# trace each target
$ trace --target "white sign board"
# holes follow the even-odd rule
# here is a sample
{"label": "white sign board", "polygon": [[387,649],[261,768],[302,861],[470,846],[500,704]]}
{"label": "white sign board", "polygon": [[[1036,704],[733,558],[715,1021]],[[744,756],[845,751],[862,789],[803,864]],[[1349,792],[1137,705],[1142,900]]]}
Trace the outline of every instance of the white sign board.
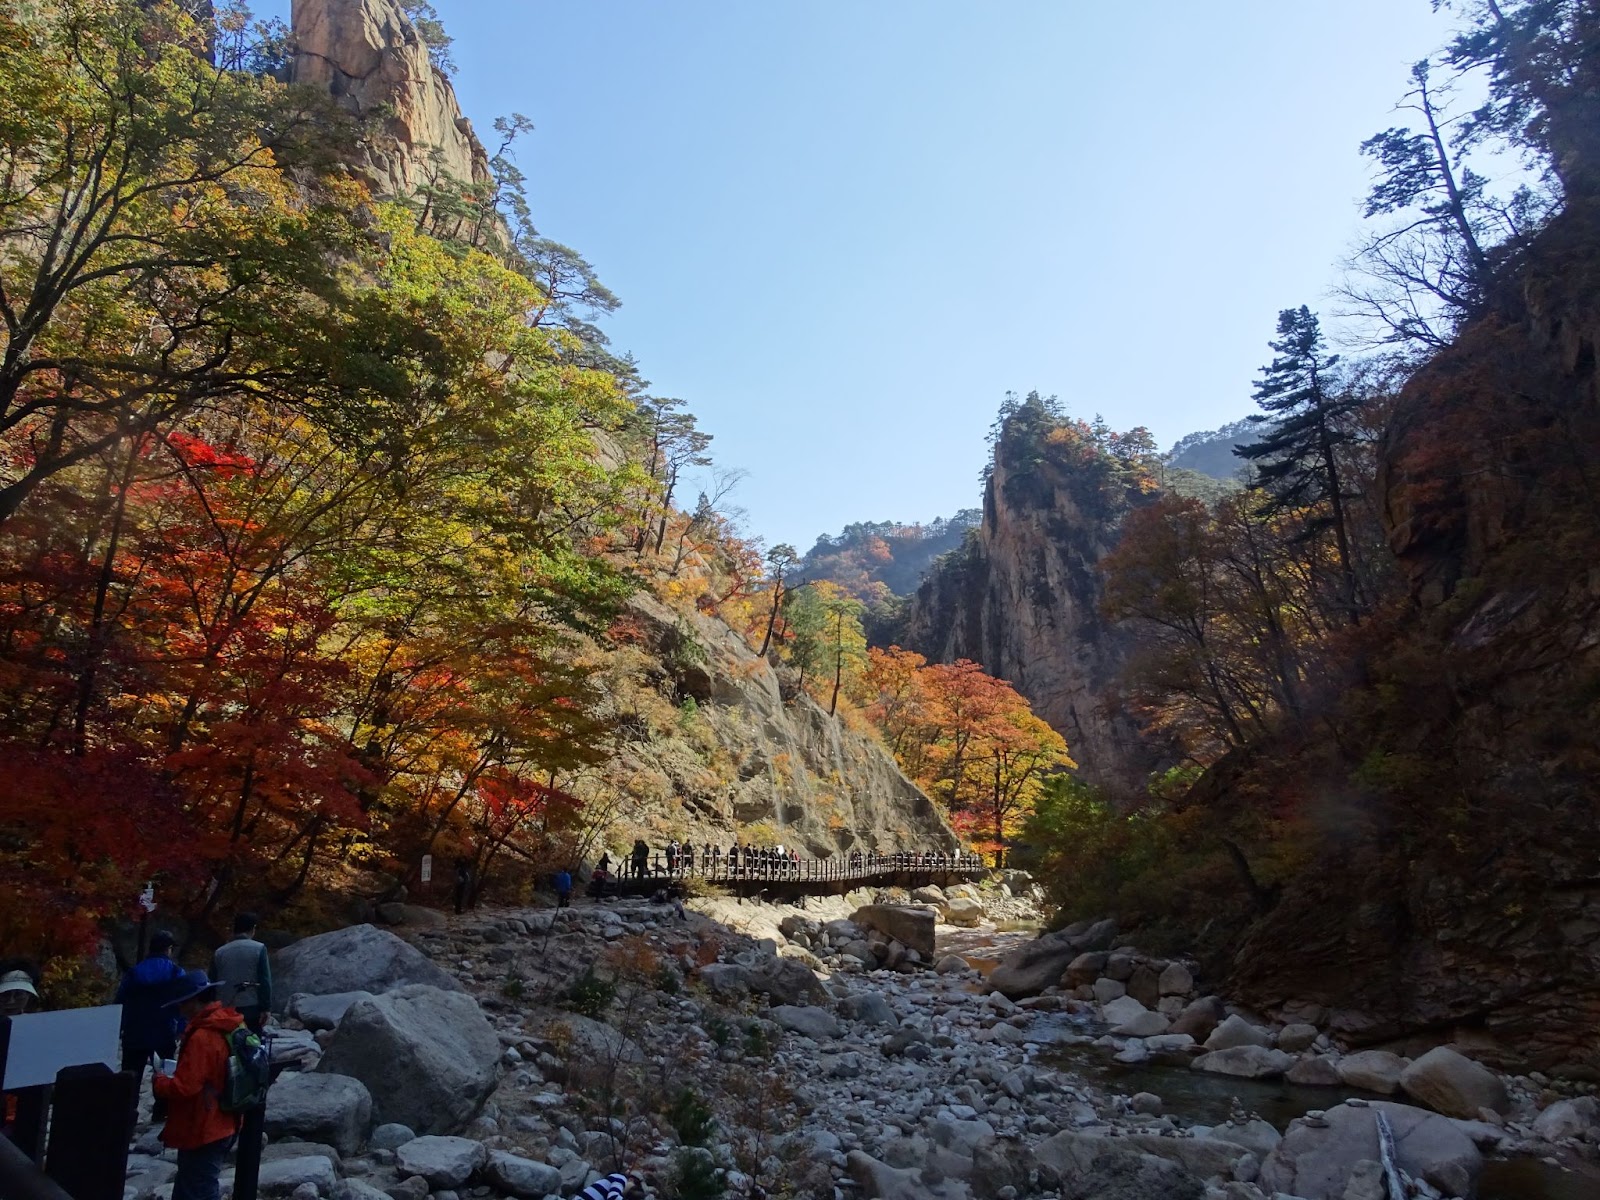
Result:
{"label": "white sign board", "polygon": [[54,1083],[58,1072],[64,1067],[103,1063],[115,1070],[121,1065],[118,1052],[121,1014],[120,1004],[21,1015],[11,1018],[10,1039],[2,1087],[8,1090]]}
{"label": "white sign board", "polygon": [[156,907],[154,888],[153,883],[146,883],[144,888],[137,901],[146,913],[153,912]]}
{"label": "white sign board", "polygon": [[424,855],[421,861],[420,881],[424,883],[431,882],[433,860],[432,855]]}

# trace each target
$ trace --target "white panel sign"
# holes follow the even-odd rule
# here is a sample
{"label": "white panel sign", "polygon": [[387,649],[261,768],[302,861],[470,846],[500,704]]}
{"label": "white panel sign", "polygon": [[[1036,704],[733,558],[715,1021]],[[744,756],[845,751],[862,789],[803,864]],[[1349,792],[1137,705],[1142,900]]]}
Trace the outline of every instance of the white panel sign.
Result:
{"label": "white panel sign", "polygon": [[426,883],[431,882],[433,859],[432,854],[422,856],[420,878],[421,882]]}
{"label": "white panel sign", "polygon": [[21,1015],[11,1018],[11,1029],[3,1085],[6,1090],[54,1083],[58,1072],[65,1067],[103,1062],[114,1070],[120,1067],[119,1042],[121,1005],[110,1005]]}

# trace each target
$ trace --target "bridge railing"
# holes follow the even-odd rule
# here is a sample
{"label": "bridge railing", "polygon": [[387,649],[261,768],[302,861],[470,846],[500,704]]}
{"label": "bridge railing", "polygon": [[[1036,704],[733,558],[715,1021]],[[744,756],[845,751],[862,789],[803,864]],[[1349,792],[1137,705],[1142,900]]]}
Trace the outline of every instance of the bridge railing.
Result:
{"label": "bridge railing", "polygon": [[733,882],[753,880],[829,883],[908,875],[935,877],[982,872],[987,869],[981,856],[971,853],[864,853],[818,858],[773,857],[754,853],[728,856],[715,847],[709,857],[699,848],[692,857],[684,853],[674,857],[658,850],[645,862],[642,875],[632,858],[620,859],[619,878],[671,878],[694,877],[714,882]]}

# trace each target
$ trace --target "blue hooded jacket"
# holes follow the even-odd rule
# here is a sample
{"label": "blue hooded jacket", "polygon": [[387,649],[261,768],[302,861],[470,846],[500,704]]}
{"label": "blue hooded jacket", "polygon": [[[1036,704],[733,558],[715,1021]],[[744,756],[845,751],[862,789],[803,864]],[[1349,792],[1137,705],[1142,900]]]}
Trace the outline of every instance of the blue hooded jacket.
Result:
{"label": "blue hooded jacket", "polygon": [[181,1021],[176,1008],[162,1008],[175,993],[176,984],[184,978],[184,970],[169,958],[162,955],[147,958],[136,965],[125,975],[118,989],[115,1001],[122,1005],[122,1030],[124,1049],[142,1054],[157,1050],[164,1057],[172,1057]]}

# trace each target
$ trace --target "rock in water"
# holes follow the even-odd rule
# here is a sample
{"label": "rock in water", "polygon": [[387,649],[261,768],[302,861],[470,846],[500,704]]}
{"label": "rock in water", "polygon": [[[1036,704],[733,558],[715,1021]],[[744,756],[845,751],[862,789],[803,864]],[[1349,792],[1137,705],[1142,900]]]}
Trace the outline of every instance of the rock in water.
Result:
{"label": "rock in water", "polygon": [[1478,1063],[1445,1047],[1438,1047],[1415,1060],[1399,1075],[1399,1084],[1409,1096],[1445,1115],[1465,1119],[1475,1119],[1480,1108],[1487,1108],[1503,1113],[1508,1109],[1508,1097],[1503,1083],[1495,1073]]}
{"label": "rock in water", "polygon": [[850,920],[863,928],[874,929],[916,951],[930,961],[934,955],[936,918],[934,911],[927,908],[898,905],[874,904],[860,908],[853,913]]}
{"label": "rock in water", "polygon": [[1396,1054],[1380,1050],[1369,1050],[1347,1055],[1337,1061],[1336,1068],[1340,1081],[1348,1086],[1391,1096],[1399,1090],[1401,1076],[1406,1064]]}
{"label": "rock in water", "polygon": [[1195,1058],[1191,1064],[1192,1069],[1211,1073],[1251,1079],[1272,1078],[1284,1075],[1297,1061],[1295,1057],[1285,1052],[1254,1045],[1244,1045],[1207,1053]]}
{"label": "rock in water", "polygon": [[422,1136],[400,1147],[396,1154],[396,1166],[402,1176],[421,1176],[435,1190],[459,1187],[487,1162],[487,1151],[481,1143],[467,1138],[448,1136]]}
{"label": "rock in water", "polygon": [[271,1086],[265,1112],[265,1131],[274,1141],[290,1139],[325,1143],[332,1146],[342,1155],[355,1154],[361,1147],[371,1126],[373,1103],[369,1090],[357,1079],[341,1075],[307,1074],[285,1074]]}
{"label": "rock in water", "polygon": [[1033,996],[1058,983],[1068,967],[1078,955],[1078,939],[1070,939],[1061,934],[1050,934],[1037,939],[1004,956],[989,977],[990,986],[1014,1000]]}
{"label": "rock in water", "polygon": [[1208,1051],[1221,1051],[1243,1046],[1271,1047],[1272,1036],[1269,1031],[1253,1025],[1238,1015],[1231,1015],[1218,1024],[1203,1044]]}
{"label": "rock in water", "polygon": [[981,901],[963,897],[955,897],[948,901],[944,910],[945,919],[949,924],[962,927],[975,927],[986,918],[986,911]]}
{"label": "rock in water", "polygon": [[1326,1111],[1321,1127],[1296,1119],[1262,1166],[1259,1183],[1265,1192],[1281,1191],[1308,1200],[1341,1200],[1351,1177],[1361,1162],[1380,1159],[1376,1113],[1386,1114],[1394,1134],[1399,1168],[1415,1177],[1423,1178],[1449,1196],[1471,1196],[1482,1167],[1482,1158],[1471,1139],[1449,1119],[1416,1107],[1380,1101],[1362,1107],[1344,1103]]}
{"label": "rock in water", "polygon": [[474,1117],[496,1085],[501,1049],[499,1040],[475,1000],[465,994],[412,985],[355,1004],[329,1039],[319,1071],[359,1079],[372,1095],[374,1115],[382,1123],[400,1122],[425,1135],[457,1130]]}
{"label": "rock in water", "polygon": [[460,982],[396,935],[365,923],[300,940],[278,952],[273,959],[274,993],[286,1004],[297,993],[321,996],[358,991],[381,993],[418,984],[445,991],[464,992]]}

